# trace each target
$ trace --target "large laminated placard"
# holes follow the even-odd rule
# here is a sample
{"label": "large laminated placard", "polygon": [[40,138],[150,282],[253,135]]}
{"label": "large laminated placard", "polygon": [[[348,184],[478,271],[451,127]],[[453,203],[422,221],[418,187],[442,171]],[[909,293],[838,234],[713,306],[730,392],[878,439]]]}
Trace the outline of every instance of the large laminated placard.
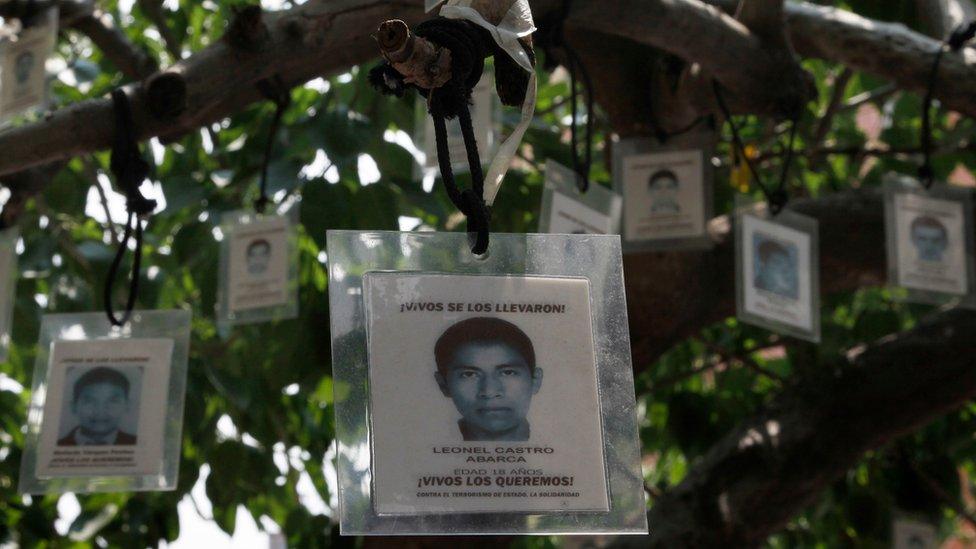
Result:
{"label": "large laminated placard", "polygon": [[328,241],[340,495],[341,531],[345,535],[501,533],[646,533],[646,518],[619,241],[615,236],[494,234],[488,256],[472,256],[464,234],[330,231]]}
{"label": "large laminated placard", "polygon": [[135,311],[124,327],[113,327],[104,313],[56,314],[43,316],[33,382],[19,488],[22,493],[42,493],[175,490],[181,445],[182,419],[189,343],[190,315],[189,311]]}

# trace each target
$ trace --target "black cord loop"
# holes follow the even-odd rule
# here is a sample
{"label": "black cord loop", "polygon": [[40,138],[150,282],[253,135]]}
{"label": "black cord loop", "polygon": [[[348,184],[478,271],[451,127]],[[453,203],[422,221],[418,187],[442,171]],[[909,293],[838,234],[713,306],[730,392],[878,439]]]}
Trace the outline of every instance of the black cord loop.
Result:
{"label": "black cord loop", "polygon": [[923,99],[922,110],[921,145],[924,160],[918,170],[918,175],[925,189],[930,189],[934,183],[935,172],[932,163],[932,133],[931,110],[941,62],[947,47],[951,52],[956,52],[962,49],[966,43],[976,37],[976,20],[958,26],[940,45],[935,55],[929,76],[926,92]]}
{"label": "black cord loop", "polygon": [[[566,59],[566,66],[570,79],[569,86],[570,90],[571,120],[570,125],[572,169],[577,175],[577,184],[580,192],[586,193],[590,185],[590,174],[593,162],[594,124],[594,103],[592,79],[576,50],[570,46],[565,37],[565,23],[571,10],[572,0],[564,0],[558,18],[553,21],[550,41],[552,46],[563,51]],[[582,156],[581,160],[579,129],[579,95],[584,95],[586,120]],[[580,86],[582,79],[582,91]]]}
{"label": "black cord loop", "polygon": [[278,74],[271,78],[257,82],[257,87],[264,96],[275,104],[275,111],[269,129],[263,156],[259,188],[259,197],[255,200],[254,207],[257,213],[261,214],[265,212],[267,205],[271,202],[267,195],[267,184],[270,161],[276,136],[278,132],[284,112],[291,105],[291,93]]}
{"label": "black cord loop", "polygon": [[[472,253],[482,256],[487,250],[489,242],[490,210],[484,200],[484,175],[470,111],[473,90],[481,78],[484,71],[486,57],[492,50],[493,40],[487,31],[465,21],[438,17],[418,25],[415,34],[449,50],[451,54],[452,79],[442,87],[432,90],[425,90],[428,100],[428,110],[433,120],[439,168],[448,195],[452,202],[467,218],[469,242]],[[472,189],[460,191],[453,171],[447,135],[446,121],[456,117],[459,121],[472,181]]]}
{"label": "black cord loop", "polygon": [[752,177],[756,182],[766,199],[769,206],[770,213],[774,216],[778,215],[785,207],[789,199],[789,195],[786,187],[794,155],[794,147],[797,130],[798,120],[800,114],[798,111],[791,120],[790,134],[785,157],[781,169],[780,178],[776,189],[772,189],[763,181],[745,150],[745,146],[737,127],[722,93],[720,84],[716,80],[712,80],[713,88],[717,103],[724,118],[728,121],[733,137],[733,144],[735,149],[747,166]]}
{"label": "black cord loop", "polygon": [[[113,326],[123,326],[130,319],[138,294],[142,258],[143,238],[143,218],[148,217],[156,208],[156,201],[144,197],[139,189],[141,184],[149,174],[149,165],[143,157],[137,145],[130,103],[124,90],[117,89],[112,92],[113,107],[115,116],[115,133],[110,165],[110,169],[118,184],[122,187],[127,199],[127,218],[124,233],[118,249],[108,272],[104,290],[104,307],[109,320]],[[135,246],[128,295],[122,317],[117,317],[114,309],[112,296],[116,278],[130,240],[134,236]]]}

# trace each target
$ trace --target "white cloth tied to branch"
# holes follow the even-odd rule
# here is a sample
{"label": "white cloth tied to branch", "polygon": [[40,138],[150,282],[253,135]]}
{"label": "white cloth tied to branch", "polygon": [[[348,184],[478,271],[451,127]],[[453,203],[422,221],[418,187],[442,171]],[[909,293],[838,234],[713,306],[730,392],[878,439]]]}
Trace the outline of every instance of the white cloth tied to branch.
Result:
{"label": "white cloth tied to branch", "polygon": [[[441,9],[440,15],[447,18],[467,20],[488,30],[498,45],[520,66],[530,74],[525,98],[521,110],[521,118],[511,134],[501,144],[489,167],[485,177],[484,200],[490,207],[496,197],[503,180],[534,115],[537,96],[537,78],[528,53],[518,39],[530,35],[536,30],[528,0],[515,0],[497,26],[491,22],[474,7],[476,0],[449,0]],[[444,0],[426,0],[427,12],[444,3]]]}

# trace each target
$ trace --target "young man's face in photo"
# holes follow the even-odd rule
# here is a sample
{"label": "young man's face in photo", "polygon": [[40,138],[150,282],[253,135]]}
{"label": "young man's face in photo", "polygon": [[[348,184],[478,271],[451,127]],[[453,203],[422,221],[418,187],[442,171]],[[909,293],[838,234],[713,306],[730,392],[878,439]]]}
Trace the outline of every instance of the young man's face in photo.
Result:
{"label": "young man's face in photo", "polygon": [[250,246],[247,250],[247,266],[249,274],[261,274],[267,271],[271,254],[270,245],[263,242],[259,242]]}
{"label": "young man's face in photo", "polygon": [[670,174],[665,174],[653,177],[649,184],[649,191],[652,203],[652,210],[657,211],[680,211],[680,206],[677,201],[677,197],[679,184],[678,180]]}
{"label": "young man's face in photo", "polygon": [[15,77],[18,84],[23,84],[27,82],[34,64],[34,58],[33,54],[29,52],[24,52],[16,59],[15,66]]}
{"label": "young man's face in photo", "polygon": [[88,385],[81,390],[73,404],[73,410],[78,420],[80,429],[84,435],[91,437],[100,437],[107,436],[118,430],[123,417],[128,411],[128,398],[124,389],[118,385],[113,383],[102,382]]}
{"label": "young man's face in photo", "polygon": [[532,397],[541,388],[542,372],[538,367],[533,373],[522,354],[503,342],[475,342],[461,345],[454,353],[448,366],[446,375],[439,372],[435,375],[443,393],[452,399],[468,428],[482,440],[504,440],[505,436],[518,430],[525,420],[529,410]]}
{"label": "young man's face in photo", "polygon": [[937,262],[942,260],[948,245],[946,233],[941,227],[921,225],[912,228],[912,242],[916,249],[920,260]]}
{"label": "young man's face in photo", "polygon": [[788,254],[781,252],[774,252],[769,254],[761,265],[760,279],[763,289],[780,295],[791,296],[795,294],[798,283],[796,270]]}

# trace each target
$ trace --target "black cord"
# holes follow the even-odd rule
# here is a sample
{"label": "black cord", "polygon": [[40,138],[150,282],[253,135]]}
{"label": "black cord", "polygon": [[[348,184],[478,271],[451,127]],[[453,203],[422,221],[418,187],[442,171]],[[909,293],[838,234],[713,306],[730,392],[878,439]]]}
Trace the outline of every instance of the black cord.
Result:
{"label": "black cord", "polygon": [[[118,249],[108,272],[103,294],[105,310],[109,320],[115,326],[122,326],[129,320],[138,295],[143,243],[143,224],[142,219],[152,213],[156,206],[156,202],[144,197],[138,189],[149,173],[149,165],[143,157],[137,145],[130,103],[124,90],[117,89],[112,92],[113,107],[115,116],[115,132],[110,167],[117,183],[122,187],[127,199],[127,218],[124,233]],[[122,316],[117,318],[112,299],[115,280],[130,240],[134,236],[135,246],[128,295]]]}
{"label": "black cord", "polygon": [[[470,111],[472,91],[480,80],[484,70],[484,61],[493,40],[489,34],[478,26],[462,21],[439,17],[423,23],[417,27],[415,34],[425,38],[451,51],[452,79],[439,88],[427,91],[428,99],[428,109],[434,123],[436,146],[441,177],[449,197],[454,204],[467,218],[469,243],[472,253],[480,256],[486,252],[489,244],[490,210],[484,199],[484,175]],[[455,117],[459,120],[472,180],[472,188],[460,191],[453,172],[447,136],[446,121]]]}
{"label": "black cord", "polygon": [[787,203],[789,198],[786,188],[790,168],[793,160],[795,139],[797,130],[799,112],[791,121],[791,125],[787,151],[783,163],[777,188],[773,191],[769,188],[759,175],[753,163],[746,153],[744,144],[721,90],[721,85],[713,79],[713,88],[717,103],[724,117],[728,122],[733,135],[733,144],[738,153],[746,164],[753,178],[764,195],[769,205],[770,211],[774,216],[780,213]]}
{"label": "black cord", "polygon": [[931,110],[941,62],[947,47],[954,52],[958,51],[970,40],[976,37],[976,19],[967,24],[960,25],[940,44],[933,61],[928,80],[926,92],[923,99],[922,110],[921,145],[923,156],[923,162],[918,171],[919,177],[925,189],[930,189],[934,182],[934,169],[932,165],[932,133]]}
{"label": "black cord", "polygon": [[[571,10],[572,0],[564,0],[552,37],[553,45],[562,50],[566,58],[566,66],[570,79],[569,86],[570,90],[571,118],[570,128],[572,169],[577,175],[577,185],[580,191],[585,193],[590,185],[590,174],[593,162],[594,104],[592,80],[578,53],[566,42],[564,29],[566,20]],[[579,97],[582,93],[585,98],[585,108],[586,114],[584,146],[581,160],[579,132]],[[580,90],[580,77],[582,77],[582,85],[584,89]]]}
{"label": "black cord", "polygon": [[260,195],[255,201],[254,205],[255,209],[259,214],[263,214],[270,201],[267,195],[267,184],[270,161],[276,136],[278,132],[284,112],[291,103],[290,91],[284,84],[280,76],[276,75],[271,79],[259,81],[256,86],[266,98],[274,102],[276,106],[265,145],[259,188]]}

